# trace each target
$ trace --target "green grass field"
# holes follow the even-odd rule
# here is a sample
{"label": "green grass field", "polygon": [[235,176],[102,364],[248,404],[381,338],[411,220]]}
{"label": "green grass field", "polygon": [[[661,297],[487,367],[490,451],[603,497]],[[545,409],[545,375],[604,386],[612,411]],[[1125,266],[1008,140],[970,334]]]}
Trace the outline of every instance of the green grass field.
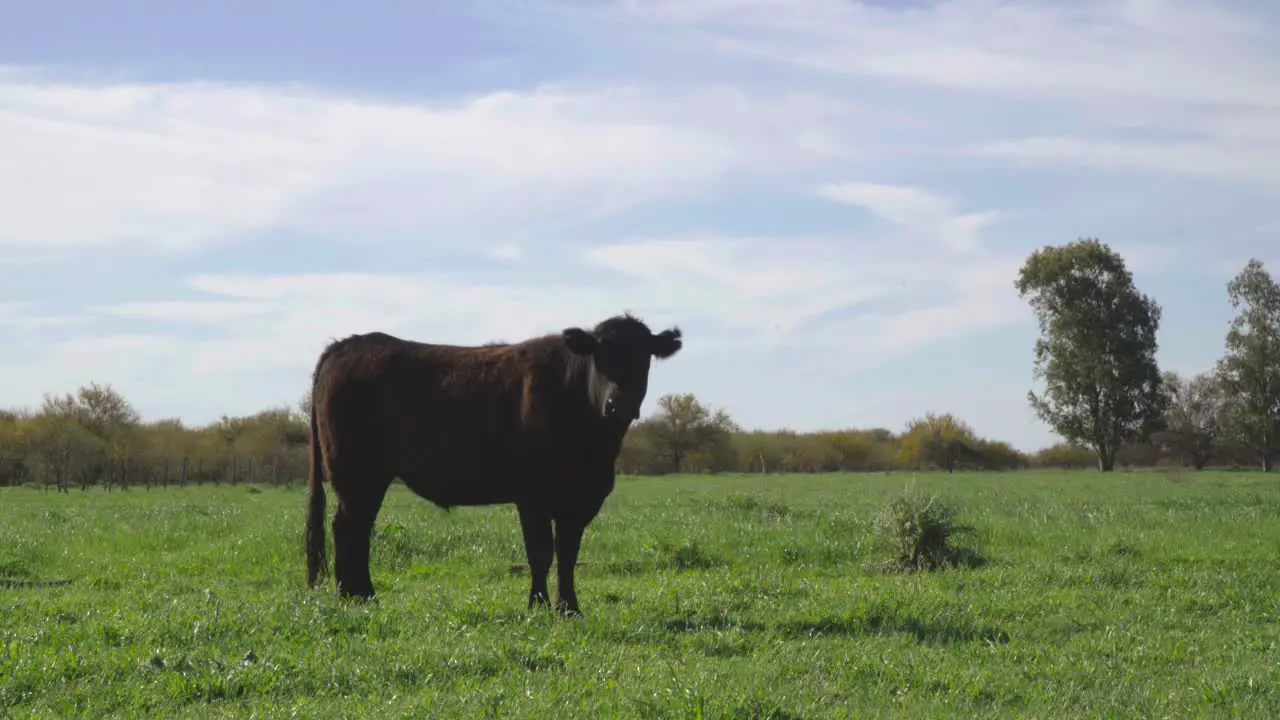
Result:
{"label": "green grass field", "polygon": [[585,618],[526,611],[527,578],[508,566],[525,561],[514,507],[439,510],[396,486],[378,520],[373,553],[378,605],[343,604],[331,589],[306,591],[301,546],[304,492],[241,486],[69,493],[0,488],[0,577],[74,580],[61,588],[0,587],[0,709],[15,717],[463,717],[616,718],[1061,717],[1065,718],[1278,717],[1280,707],[1280,481],[1251,473],[1032,473],[995,475],[920,475],[914,482],[953,501],[973,533],[960,537],[986,561],[966,569],[900,574],[876,568],[887,552],[872,533],[874,516],[913,479],[909,475],[625,478],[585,537],[578,587]]}

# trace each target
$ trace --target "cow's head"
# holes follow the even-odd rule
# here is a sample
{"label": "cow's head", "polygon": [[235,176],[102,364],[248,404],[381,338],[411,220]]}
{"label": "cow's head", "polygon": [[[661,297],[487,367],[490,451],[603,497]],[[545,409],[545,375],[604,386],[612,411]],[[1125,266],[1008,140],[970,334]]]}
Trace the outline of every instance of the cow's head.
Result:
{"label": "cow's head", "polygon": [[587,393],[595,410],[601,418],[627,424],[639,417],[640,409],[647,392],[648,375],[652,356],[663,360],[677,353],[682,348],[681,331],[675,327],[654,335],[644,322],[628,314],[607,319],[590,331],[579,328],[569,328],[563,331],[563,338],[569,351],[591,359]]}

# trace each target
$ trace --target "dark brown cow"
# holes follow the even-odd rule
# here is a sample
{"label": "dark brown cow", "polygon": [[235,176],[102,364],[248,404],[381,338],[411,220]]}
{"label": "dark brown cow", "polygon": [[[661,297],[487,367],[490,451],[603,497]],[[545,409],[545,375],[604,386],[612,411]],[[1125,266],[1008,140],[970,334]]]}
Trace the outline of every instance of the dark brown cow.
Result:
{"label": "dark brown cow", "polygon": [[681,332],[676,327],[654,335],[640,319],[625,315],[608,318],[590,331],[574,328],[512,344],[453,346],[408,341],[379,332],[352,336],[330,344],[319,357],[313,376],[311,423],[311,468],[306,538],[308,584],[313,586],[323,570],[325,495],[322,472],[326,470],[339,502],[333,521],[335,584],[340,595],[371,598],[374,594],[368,566],[372,526],[390,483],[398,477],[417,494],[443,508],[511,503],[517,507],[531,574],[529,605],[548,604],[547,577],[554,553],[558,558],[557,610],[578,614],[573,575],[583,533],[615,486],[615,461],[628,426],[638,417],[647,389],[651,357],[668,358],[682,348]]}

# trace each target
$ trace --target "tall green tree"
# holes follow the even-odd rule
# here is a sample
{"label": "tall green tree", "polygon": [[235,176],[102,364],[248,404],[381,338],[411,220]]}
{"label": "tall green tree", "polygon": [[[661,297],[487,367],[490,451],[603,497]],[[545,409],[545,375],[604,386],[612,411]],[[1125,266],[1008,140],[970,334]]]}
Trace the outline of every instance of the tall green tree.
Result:
{"label": "tall green tree", "polygon": [[1259,459],[1265,471],[1270,469],[1280,447],[1280,288],[1258,259],[1251,259],[1227,287],[1229,299],[1236,314],[1226,336],[1226,352],[1217,365],[1217,374],[1227,401],[1228,407],[1223,429],[1237,443]]}
{"label": "tall green tree", "polygon": [[1166,400],[1156,357],[1161,308],[1153,299],[1138,291],[1122,257],[1097,239],[1081,239],[1061,246],[1046,246],[1029,255],[1015,283],[1020,297],[1027,299],[1039,322],[1040,336],[1035,345],[1035,376],[1046,383],[1043,396],[1030,391],[1027,396],[1038,416],[1066,440],[1093,448],[1101,471],[1113,470],[1117,451],[1126,444],[1146,438],[1160,426]]}
{"label": "tall green tree", "polygon": [[1188,464],[1202,470],[1212,455],[1223,412],[1223,398],[1220,385],[1212,373],[1200,373],[1186,380],[1175,372],[1170,371],[1163,374],[1163,384],[1167,396],[1165,428],[1159,433],[1160,444],[1177,454],[1184,466]]}

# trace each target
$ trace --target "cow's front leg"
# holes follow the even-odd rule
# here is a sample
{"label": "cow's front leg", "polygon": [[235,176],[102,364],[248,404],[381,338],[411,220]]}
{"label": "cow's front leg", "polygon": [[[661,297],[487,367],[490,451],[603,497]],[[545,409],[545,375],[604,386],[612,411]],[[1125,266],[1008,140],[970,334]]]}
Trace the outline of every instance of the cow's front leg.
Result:
{"label": "cow's front leg", "polygon": [[554,539],[551,515],[538,505],[520,502],[517,507],[523,535],[531,579],[528,608],[532,609],[536,605],[546,606],[550,604],[547,582],[548,575],[554,552]]}
{"label": "cow's front leg", "polygon": [[614,476],[610,472],[602,475],[599,482],[584,484],[586,490],[556,514],[557,596],[556,608],[564,615],[573,616],[581,615],[575,588],[575,574],[581,543],[585,530],[598,514],[614,483]]}
{"label": "cow's front leg", "polygon": [[581,615],[575,589],[575,576],[576,564],[586,523],[577,518],[557,518],[555,530],[557,565],[557,595],[556,608],[562,615],[571,616]]}

